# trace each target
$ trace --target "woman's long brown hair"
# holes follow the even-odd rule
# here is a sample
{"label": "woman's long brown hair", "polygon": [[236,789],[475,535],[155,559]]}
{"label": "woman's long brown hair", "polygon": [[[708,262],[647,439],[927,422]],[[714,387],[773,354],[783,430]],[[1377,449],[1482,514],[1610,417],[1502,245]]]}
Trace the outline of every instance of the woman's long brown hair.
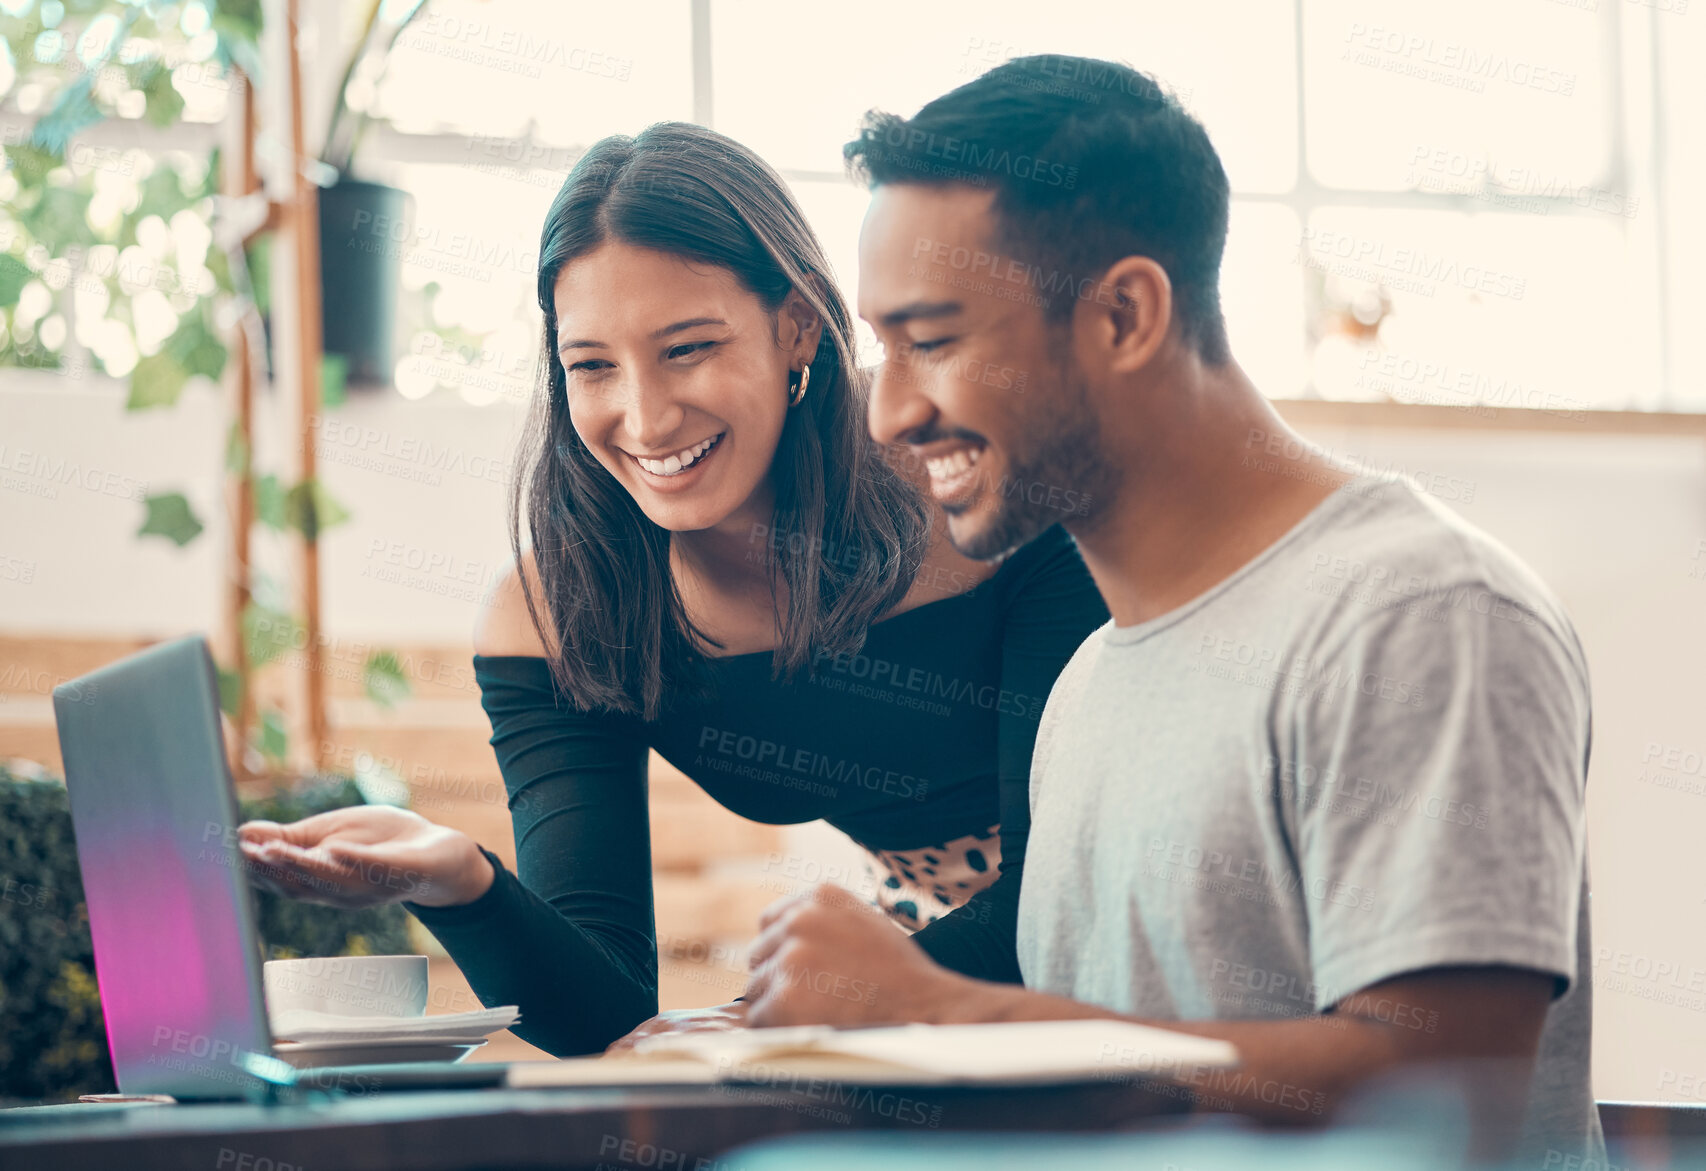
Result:
{"label": "woman's long brown hair", "polygon": [[929,540],[929,510],[917,488],[887,463],[865,429],[869,384],[854,357],[850,316],[813,232],[780,177],[752,152],[727,137],[688,123],[660,123],[634,137],[610,136],[596,143],[574,166],[546,216],[540,245],[536,295],[544,316],[541,366],[511,493],[511,546],[520,565],[524,517],[539,575],[539,592],[522,576],[529,613],[547,648],[557,685],[580,707],[658,717],[668,694],[702,694],[707,681],[699,645],[719,645],[691,625],[669,569],[669,532],[656,525],[581,441],[569,418],[564,367],[557,354],[555,286],[563,266],[611,239],[727,269],[773,313],[797,289],[821,317],[823,328],[804,402],[788,411],[771,469],[776,495],[771,531],[754,539],[788,589],[772,663],[772,677],[791,677],[818,655],[857,651],[871,622],[906,596]]}

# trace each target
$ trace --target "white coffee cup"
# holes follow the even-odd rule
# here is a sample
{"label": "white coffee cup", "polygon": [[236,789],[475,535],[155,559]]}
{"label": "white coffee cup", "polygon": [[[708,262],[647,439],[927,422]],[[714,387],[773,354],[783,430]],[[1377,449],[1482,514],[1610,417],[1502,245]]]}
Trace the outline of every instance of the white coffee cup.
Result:
{"label": "white coffee cup", "polygon": [[349,1017],[423,1017],[428,1001],[428,957],[421,955],[317,957],[267,961],[263,967],[263,981],[269,1013],[304,1010]]}

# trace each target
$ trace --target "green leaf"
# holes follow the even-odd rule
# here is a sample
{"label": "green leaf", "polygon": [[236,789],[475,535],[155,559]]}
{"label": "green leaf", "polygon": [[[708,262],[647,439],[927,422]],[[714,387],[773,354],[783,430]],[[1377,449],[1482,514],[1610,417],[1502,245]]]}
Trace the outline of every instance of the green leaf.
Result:
{"label": "green leaf", "polygon": [[301,627],[289,613],[252,602],[245,609],[242,622],[245,645],[250,666],[257,669],[271,662],[287,651],[294,649],[299,645]]}
{"label": "green leaf", "polygon": [[223,248],[213,247],[208,251],[203,263],[212,274],[218,291],[228,294],[235,293],[235,288],[232,281],[228,256]]}
{"label": "green leaf", "polygon": [[178,211],[193,207],[195,199],[184,191],[180,175],[176,167],[167,159],[160,159],[154,168],[141,182],[142,196],[131,217],[137,223],[148,215],[157,215],[168,222]]}
{"label": "green leaf", "polygon": [[125,42],[131,29],[141,12],[139,7],[126,6],[119,27],[115,30],[104,54],[99,60],[88,63],[80,77],[60,91],[52,109],[35,123],[31,136],[32,143],[62,158],[73,136],[81,129],[105,118],[105,113],[95,104],[92,91],[95,80]]}
{"label": "green leaf", "polygon": [[170,127],[181,118],[185,103],[181,95],[172,84],[171,71],[160,63],[156,63],[139,86],[145,97],[146,118],[157,127]]}
{"label": "green leaf", "polygon": [[208,328],[201,313],[192,311],[184,316],[163,349],[177,360],[189,375],[201,375],[217,381],[223,372],[227,356],[227,349],[218,336]]}
{"label": "green leaf", "polygon": [[268,232],[256,236],[246,249],[246,260],[249,271],[252,296],[257,312],[264,317],[270,313],[271,283],[270,285],[272,233]]}
{"label": "green leaf", "polygon": [[346,400],[346,385],[348,366],[348,358],[342,355],[326,353],[322,355],[321,373],[322,379],[322,406],[333,407],[343,405]]}
{"label": "green leaf", "polygon": [[73,136],[80,130],[104,119],[105,115],[94,102],[92,93],[96,70],[87,70],[73,82],[61,89],[51,109],[36,122],[31,134],[31,144],[62,160]]}
{"label": "green leaf", "polygon": [[317,540],[320,533],[348,520],[351,514],[316,480],[299,483],[290,490],[287,500],[287,511],[290,525],[300,531],[308,541]]}
{"label": "green leaf", "polygon": [[173,355],[164,351],[140,358],[132,372],[130,380],[130,393],[126,403],[127,410],[138,410],[175,405],[188,381],[189,373]]}
{"label": "green leaf", "polygon": [[43,189],[35,206],[20,217],[36,240],[50,242],[54,249],[61,252],[74,246],[86,247],[96,243],[97,239],[87,220],[87,212],[92,196],[92,188],[87,183],[76,186],[48,185]]}
{"label": "green leaf", "polygon": [[284,531],[289,523],[287,512],[287,495],[276,475],[268,474],[256,478],[254,483],[256,520],[274,531]]}
{"label": "green leaf", "polygon": [[202,313],[193,311],[184,316],[176,329],[159,353],[141,358],[131,375],[131,390],[126,408],[133,410],[172,405],[176,403],[190,377],[198,375],[217,380],[223,372],[227,357],[227,350],[218,337],[207,327]]}
{"label": "green leaf", "polygon": [[364,663],[363,674],[364,687],[368,696],[383,707],[390,708],[410,695],[411,687],[396,654],[388,649],[372,653]]}
{"label": "green leaf", "polygon": [[213,5],[213,24],[220,29],[242,37],[252,44],[257,43],[262,30],[263,12],[262,0],[217,0]]}
{"label": "green leaf", "polygon": [[221,709],[229,718],[236,719],[240,713],[243,694],[243,679],[237,672],[218,666],[217,672],[219,696]]}
{"label": "green leaf", "polygon": [[261,714],[257,746],[264,756],[276,764],[284,761],[288,752],[288,735],[282,713],[275,709],[268,708]]}
{"label": "green leaf", "polygon": [[158,535],[167,538],[182,547],[197,536],[204,527],[193,511],[186,497],[180,493],[152,494],[145,498],[147,517],[137,536]]}
{"label": "green leaf", "polygon": [[180,176],[181,184],[187,183],[186,192],[189,198],[198,203],[218,195],[220,191],[222,147],[215,146],[205,159],[187,158],[184,163],[197,171],[193,177]]}
{"label": "green leaf", "polygon": [[4,150],[8,165],[17,175],[23,189],[39,188],[43,184],[48,173],[63,163],[58,155],[26,142],[4,146]]}
{"label": "green leaf", "polygon": [[229,430],[226,448],[226,469],[229,474],[239,476],[247,476],[249,469],[251,456],[249,445],[242,431],[240,422],[234,421]]}
{"label": "green leaf", "polygon": [[218,0],[213,6],[211,26],[216,34],[216,59],[228,69],[234,64],[252,79],[260,80],[262,76],[258,46],[262,25],[262,0]]}
{"label": "green leaf", "polygon": [[35,275],[31,269],[20,260],[8,253],[0,253],[0,308],[5,308],[15,305],[19,301],[22,289]]}

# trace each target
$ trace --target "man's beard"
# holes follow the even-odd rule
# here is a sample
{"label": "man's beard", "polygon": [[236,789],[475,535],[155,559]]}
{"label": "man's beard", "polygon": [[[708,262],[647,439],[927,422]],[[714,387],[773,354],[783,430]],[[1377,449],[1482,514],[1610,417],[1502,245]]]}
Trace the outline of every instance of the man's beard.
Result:
{"label": "man's beard", "polygon": [[995,559],[1035,538],[1055,523],[1089,517],[1110,497],[1120,480],[1119,470],[1100,448],[1101,427],[1091,407],[1088,392],[1069,358],[1055,391],[1032,400],[1043,404],[1039,418],[1021,420],[1014,433],[1037,438],[1023,450],[1008,448],[1009,467],[998,484],[985,483],[985,492],[972,507],[957,513],[983,516],[983,524],[953,542],[962,555],[981,560]]}

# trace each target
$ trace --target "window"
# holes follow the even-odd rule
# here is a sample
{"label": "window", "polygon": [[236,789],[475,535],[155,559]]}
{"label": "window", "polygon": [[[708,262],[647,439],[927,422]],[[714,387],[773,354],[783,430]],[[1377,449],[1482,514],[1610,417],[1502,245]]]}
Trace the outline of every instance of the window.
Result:
{"label": "window", "polygon": [[[357,75],[349,97],[379,117],[358,154],[357,171],[410,189],[418,216],[403,265],[412,340],[397,386],[412,397],[444,390],[482,401],[528,394],[538,321],[530,268],[542,216],[569,167],[591,141],[668,118],[701,121],[751,146],[781,171],[821,236],[838,277],[852,294],[864,194],[843,177],[840,149],[869,108],[903,112],[1013,56],[1053,50],[1121,59],[1155,74],[1207,125],[1234,186],[1222,291],[1236,355],[1273,397],[1550,409],[1706,410],[1706,349],[1695,340],[1706,297],[1686,258],[1706,257],[1706,221],[1683,213],[1706,176],[1698,144],[1706,139],[1706,27],[1686,18],[1689,0],[1203,0],[1190,4],[1111,0],[1042,6],[1029,0],[870,0],[856,10],[772,0],[685,0],[641,7],[513,0],[434,0],[402,34],[381,76]],[[510,372],[496,381],[454,364],[502,364]],[[316,0],[310,10],[330,27],[336,6]]]}
{"label": "window", "polygon": [[[753,147],[783,173],[818,231],[839,277],[851,290],[863,195],[843,178],[840,149],[870,107],[903,112],[1013,56],[1052,50],[1123,59],[1158,76],[1209,128],[1233,181],[1234,205],[1222,286],[1235,352],[1273,396],[1534,408],[1569,413],[1592,409],[1706,409],[1706,355],[1684,342],[1677,322],[1706,311],[1706,297],[1675,257],[1706,254],[1705,228],[1667,215],[1703,174],[1684,142],[1698,142],[1706,96],[1696,67],[1705,37],[1683,17],[1688,0],[1545,0],[1493,6],[1474,0],[1212,0],[1190,5],[1116,1],[1067,5],[873,0],[856,11],[764,0],[682,2],[666,20],[564,5],[560,27],[540,27],[533,7],[497,0],[443,9],[414,39],[417,52],[436,62],[468,45],[486,58],[455,76],[399,59],[381,89],[400,130],[434,129],[529,136],[567,148],[662,117],[695,117]],[[563,60],[540,46],[551,40],[631,61],[630,81],[504,74],[502,58]],[[1623,343],[1571,345],[1571,339],[1610,339]]]}

